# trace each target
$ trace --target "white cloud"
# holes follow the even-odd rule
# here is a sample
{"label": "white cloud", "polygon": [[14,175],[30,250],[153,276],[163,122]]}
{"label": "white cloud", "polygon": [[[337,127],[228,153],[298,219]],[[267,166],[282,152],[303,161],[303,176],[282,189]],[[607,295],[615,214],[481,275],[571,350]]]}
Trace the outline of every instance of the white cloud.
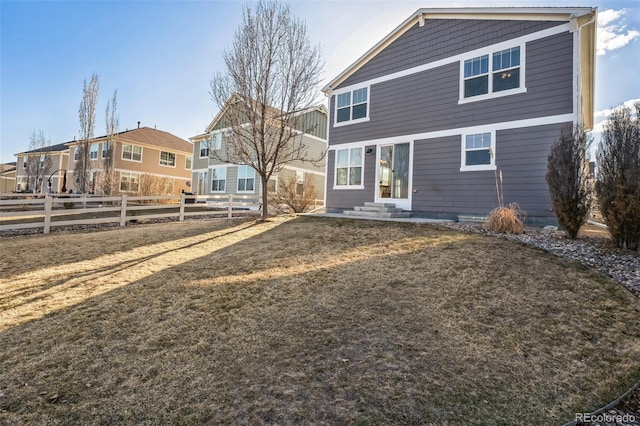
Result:
{"label": "white cloud", "polygon": [[608,9],[598,13],[597,51],[597,55],[604,55],[609,51],[618,49],[625,46],[632,41],[640,37],[640,31],[633,29],[627,30],[626,26],[620,22],[626,13],[625,9],[618,10]]}
{"label": "white cloud", "polygon": [[[613,109],[606,109],[594,112],[594,117],[596,122],[593,127],[592,132],[595,133],[602,133],[605,121],[607,120],[611,113]],[[640,98],[635,99],[630,99],[623,102],[623,105],[634,110],[634,104],[640,102]]]}

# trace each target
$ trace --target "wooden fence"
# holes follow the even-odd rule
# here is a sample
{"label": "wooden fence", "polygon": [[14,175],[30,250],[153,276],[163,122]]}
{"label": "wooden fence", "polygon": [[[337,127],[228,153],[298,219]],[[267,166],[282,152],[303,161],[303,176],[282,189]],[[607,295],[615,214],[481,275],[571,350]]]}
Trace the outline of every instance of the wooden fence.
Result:
{"label": "wooden fence", "polygon": [[43,228],[44,234],[48,234],[53,226],[86,225],[118,222],[120,226],[125,226],[128,221],[176,217],[181,221],[190,216],[225,216],[230,218],[236,215],[261,214],[261,200],[258,196],[224,195],[213,195],[199,196],[186,194],[167,196],[130,196],[126,195],[107,197],[62,195],[0,194],[0,231],[34,228]]}

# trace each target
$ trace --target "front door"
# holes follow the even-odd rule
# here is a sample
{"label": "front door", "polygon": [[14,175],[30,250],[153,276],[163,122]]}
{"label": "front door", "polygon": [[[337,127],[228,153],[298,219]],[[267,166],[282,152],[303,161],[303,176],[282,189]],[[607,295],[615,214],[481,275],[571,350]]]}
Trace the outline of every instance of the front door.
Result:
{"label": "front door", "polygon": [[379,183],[375,202],[395,203],[397,207],[406,210],[411,210],[410,191],[410,143],[400,143],[396,144],[382,145],[378,147],[379,166],[377,176]]}

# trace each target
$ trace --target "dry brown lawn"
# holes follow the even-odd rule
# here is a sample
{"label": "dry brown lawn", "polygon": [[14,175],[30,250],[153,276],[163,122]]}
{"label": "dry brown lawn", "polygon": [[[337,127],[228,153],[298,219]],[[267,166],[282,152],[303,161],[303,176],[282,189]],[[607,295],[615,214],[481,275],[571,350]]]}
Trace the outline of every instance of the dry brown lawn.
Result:
{"label": "dry brown lawn", "polygon": [[640,303],[622,288],[590,270],[535,249],[497,238],[464,234],[423,225],[330,219],[281,217],[268,222],[212,220],[144,226],[97,232],[0,239],[0,424],[363,424],[560,424],[611,401],[640,378]]}

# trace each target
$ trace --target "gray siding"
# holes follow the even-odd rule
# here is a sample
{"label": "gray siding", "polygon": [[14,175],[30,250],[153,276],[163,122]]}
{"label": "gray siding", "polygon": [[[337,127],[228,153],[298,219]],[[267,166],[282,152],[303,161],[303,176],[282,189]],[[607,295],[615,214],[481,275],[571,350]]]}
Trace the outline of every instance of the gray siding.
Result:
{"label": "gray siding", "polygon": [[376,188],[375,175],[376,167],[375,146],[365,147],[365,153],[369,147],[373,150],[372,154],[365,154],[364,159],[364,168],[363,173],[364,189],[360,190],[332,190],[334,184],[335,160],[335,151],[329,151],[327,159],[329,167],[326,178],[327,186],[327,196],[326,205],[328,211],[341,211],[345,209],[351,209],[355,206],[364,204],[364,202],[373,202]]}
{"label": "gray siding", "polygon": [[194,146],[192,164],[192,170],[204,169],[208,167],[209,161],[208,163],[208,158],[200,158],[200,146],[201,142],[194,142],[193,145]]}
{"label": "gray siding", "polygon": [[313,110],[302,115],[294,127],[296,129],[326,140],[327,136],[327,115],[317,110]]}
{"label": "gray siding", "polygon": [[287,165],[321,173],[325,173],[325,162],[326,158],[323,158],[323,154],[326,152],[327,146],[326,142],[304,136],[302,142],[306,147],[306,151],[308,158],[313,159],[315,163],[298,161],[297,160],[287,164]]}
{"label": "gray siding", "polygon": [[354,84],[455,55],[556,26],[562,22],[525,21],[467,20],[457,20],[427,20],[422,28],[417,24],[377,55],[338,87]]}
{"label": "gray siding", "polygon": [[[461,161],[461,136],[414,141],[414,165],[412,210],[416,212],[425,212],[438,214],[455,213],[485,215],[498,205],[494,171],[460,171]],[[503,175],[504,203],[517,202],[531,217],[547,217],[552,216],[549,194],[545,179],[547,160],[551,145],[559,134],[562,124],[519,129],[496,131],[496,165]]]}
{"label": "gray siding", "polygon": [[[371,86],[369,121],[330,129],[330,145],[401,135],[523,119],[547,116],[572,112],[573,34],[564,33],[528,43],[526,47],[525,84],[528,92],[459,105],[459,62]],[[334,95],[331,99],[331,123],[333,123]]]}

